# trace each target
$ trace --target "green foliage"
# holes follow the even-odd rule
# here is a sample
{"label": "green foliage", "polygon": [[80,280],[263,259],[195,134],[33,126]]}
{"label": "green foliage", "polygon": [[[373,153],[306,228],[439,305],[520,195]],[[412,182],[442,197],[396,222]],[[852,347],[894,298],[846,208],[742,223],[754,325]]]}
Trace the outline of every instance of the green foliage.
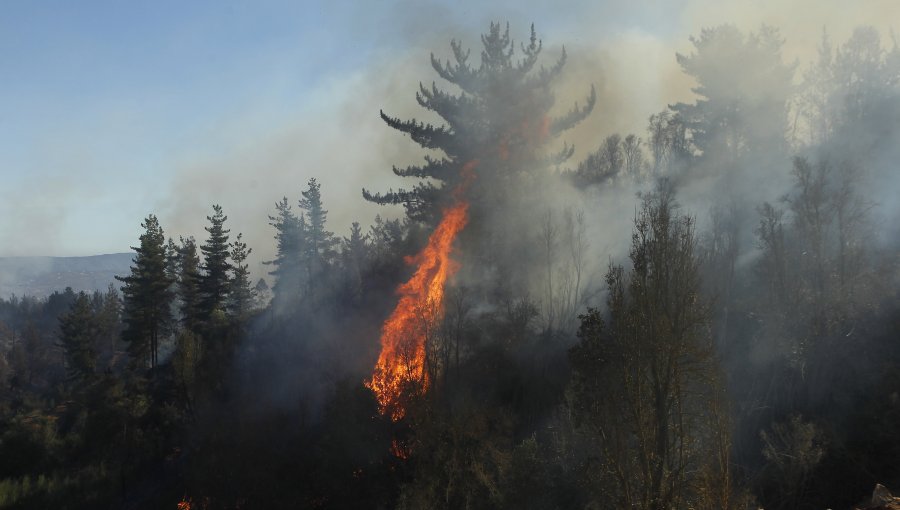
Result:
{"label": "green foliage", "polygon": [[274,269],[269,273],[275,277],[273,289],[275,305],[279,307],[291,303],[296,303],[299,299],[301,289],[300,278],[301,274],[303,246],[305,246],[305,233],[300,226],[300,220],[292,211],[288,200],[285,196],[281,201],[276,203],[276,216],[269,216],[270,225],[275,229],[276,251],[275,259],[266,263],[274,266]]}
{"label": "green foliage", "polygon": [[181,326],[187,330],[195,333],[199,332],[201,321],[201,283],[200,260],[198,255],[196,243],[193,237],[180,237],[180,245],[177,249],[177,272],[176,283],[179,313]]}
{"label": "green foliage", "polygon": [[[571,350],[573,374],[570,390],[572,416],[577,429],[585,434],[601,470],[592,483],[592,491],[600,497],[593,504],[601,508],[603,499],[623,508],[673,508],[696,506],[703,491],[699,475],[715,460],[716,444],[728,445],[727,432],[700,418],[722,411],[715,409],[716,384],[708,308],[702,301],[692,219],[677,214],[672,185],[663,180],[654,193],[646,195],[632,234],[630,271],[612,265],[607,274],[609,324],[594,310],[583,316],[579,335],[580,343]],[[712,471],[713,479],[728,479],[728,463],[717,465],[719,472]]]}
{"label": "green foliage", "polygon": [[82,382],[90,379],[94,374],[97,367],[97,363],[101,326],[88,297],[84,292],[80,292],[70,311],[60,318],[60,343],[64,351],[69,379],[73,381]]}
{"label": "green foliage", "polygon": [[171,322],[171,304],[173,297],[170,287],[172,282],[167,272],[167,255],[164,234],[155,215],[150,214],[141,225],[145,230],[140,239],[140,247],[133,247],[136,253],[130,275],[125,277],[115,277],[126,285],[122,288],[124,322],[123,339],[127,344],[134,366],[155,368],[158,364],[159,341],[165,334]]}
{"label": "green foliage", "polygon": [[213,205],[214,215],[206,218],[211,224],[205,228],[209,235],[206,242],[200,247],[204,260],[202,265],[203,273],[200,279],[201,304],[200,305],[202,320],[210,320],[216,310],[224,311],[229,290],[229,273],[231,269],[228,239],[229,230],[224,228],[224,224],[227,219],[220,205]]}
{"label": "green foliage", "polygon": [[[310,178],[294,213],[285,197],[269,220],[275,230],[274,299],[267,309],[255,311],[247,259],[251,251],[239,233],[230,243],[221,206],[214,206],[201,261],[194,238],[166,242],[155,215],[148,216],[121,299],[114,288],[89,295],[66,289],[45,299],[0,299],[0,508],[173,508],[185,495],[202,508],[615,508],[715,510],[750,507],[754,494],[766,509],[850,507],[876,483],[900,479],[897,424],[900,419],[900,295],[896,288],[896,242],[875,242],[862,177],[865,163],[893,154],[873,150],[896,132],[898,50],[885,51],[870,29],[861,29],[835,51],[824,47],[809,84],[821,100],[809,117],[821,122],[822,155],[797,157],[783,175],[793,179],[780,203],[760,205],[755,251],[742,245],[754,232],[738,205],[718,203],[701,245],[693,218],[680,214],[671,182],[691,184],[692,172],[747,173],[783,156],[784,101],[793,68],[781,63],[779,36],[768,28],[747,36],[728,26],[702,31],[692,55],[678,57],[686,72],[698,80],[699,100],[651,116],[645,163],[640,139],[611,134],[575,173],[575,183],[614,183],[620,176],[671,173],[637,210],[627,265],[609,264],[604,305],[581,314],[578,336],[567,326],[588,301],[584,280],[603,258],[591,257],[587,245],[608,249],[589,235],[606,226],[595,216],[566,213],[556,224],[535,199],[563,181],[540,173],[572,155],[571,146],[547,158],[543,144],[586,116],[595,100],[555,120],[547,117],[565,54],[549,70],[536,67],[541,45],[534,34],[518,49],[502,26],[491,24],[477,68],[457,40],[451,43],[454,63],[431,59],[434,68],[457,92],[421,87],[418,104],[443,118],[442,127],[381,116],[422,146],[445,154],[394,173],[428,180],[411,191],[365,196],[374,202],[406,204],[407,218],[353,225],[342,240],[328,230],[320,183]],[[396,300],[395,288],[410,271],[403,258],[419,249],[463,164],[478,158],[478,177],[470,189],[471,221],[459,240],[465,265],[445,291],[443,310],[431,317],[425,348],[428,388],[411,385],[406,416],[395,422],[379,413],[375,395],[360,382],[371,375],[380,327]],[[535,299],[515,279],[538,280],[547,293]],[[845,137],[853,126],[879,126],[874,136]],[[152,370],[124,370],[123,339],[133,366]]]}
{"label": "green foliage", "polygon": [[314,305],[320,305],[331,283],[329,280],[331,267],[336,257],[336,249],[340,241],[334,234],[326,229],[327,212],[324,208],[321,195],[321,186],[314,178],[310,178],[306,191],[301,192],[302,197],[299,201],[299,208],[305,212],[301,217],[300,222],[305,242],[303,246],[302,257],[305,273],[305,297]]}
{"label": "green foliage", "polygon": [[245,319],[254,301],[254,290],[251,286],[249,266],[246,262],[252,250],[242,240],[242,236],[240,232],[231,245],[231,255],[232,264],[230,268],[232,274],[229,295],[229,303],[228,310],[232,317],[240,321]]}
{"label": "green foliage", "polygon": [[717,27],[703,29],[699,37],[691,39],[695,51],[689,55],[678,54],[677,59],[685,73],[694,78],[699,85],[692,90],[702,98],[692,104],[679,103],[673,107],[687,127],[693,145],[706,161],[729,168],[748,155],[760,157],[768,152],[780,152],[786,149],[784,137],[787,127],[787,105],[793,91],[792,82],[796,65],[783,64],[781,53],[783,41],[776,28],[763,25],[758,32],[745,34],[732,25],[722,25]]}
{"label": "green foliage", "polygon": [[451,41],[453,61],[442,62],[432,54],[431,63],[437,75],[462,91],[455,95],[433,85],[429,88],[421,84],[416,96],[420,106],[439,115],[445,124],[437,126],[413,120],[403,121],[381,112],[382,119],[391,127],[407,135],[423,148],[440,150],[444,155],[440,159],[426,156],[424,165],[392,169],[397,176],[436,180],[440,187],[429,181],[417,184],[410,190],[401,189],[383,194],[363,190],[364,199],[381,204],[404,204],[409,218],[436,224],[436,216],[461,178],[460,171],[467,163],[478,161],[479,188],[486,188],[489,192],[476,195],[479,200],[500,200],[510,186],[518,186],[523,175],[533,175],[549,163],[560,165],[573,154],[568,146],[555,156],[547,157],[540,152],[545,143],[583,120],[592,111],[596,98],[593,87],[584,107],[576,106],[565,115],[552,120],[548,114],[555,100],[549,87],[559,75],[566,61],[565,51],[550,68],[536,68],[542,48],[532,25],[529,42],[521,46],[521,58],[517,58],[515,45],[510,37],[508,25],[504,31],[499,23],[491,23],[489,31],[482,36],[481,64],[476,67],[468,61],[470,53],[456,40]]}

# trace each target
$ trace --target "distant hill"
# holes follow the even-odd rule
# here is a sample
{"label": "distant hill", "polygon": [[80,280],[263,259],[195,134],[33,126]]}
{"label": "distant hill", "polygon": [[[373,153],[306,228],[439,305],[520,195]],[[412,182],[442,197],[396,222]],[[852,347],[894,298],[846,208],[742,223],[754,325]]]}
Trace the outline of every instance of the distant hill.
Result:
{"label": "distant hill", "polygon": [[105,290],[111,282],[121,285],[114,280],[114,276],[128,274],[135,253],[118,253],[81,257],[0,257],[0,297],[5,299],[13,295],[22,296],[45,297],[57,290],[61,291],[71,286],[76,292],[82,290],[90,292],[94,290]]}

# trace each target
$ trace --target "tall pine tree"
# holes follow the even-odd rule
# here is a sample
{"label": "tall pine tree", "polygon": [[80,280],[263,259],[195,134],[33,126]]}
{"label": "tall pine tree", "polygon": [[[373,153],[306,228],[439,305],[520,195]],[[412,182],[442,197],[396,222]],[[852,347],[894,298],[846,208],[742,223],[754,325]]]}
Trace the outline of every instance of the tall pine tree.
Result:
{"label": "tall pine tree", "polygon": [[731,24],[703,30],[698,38],[690,38],[696,50],[689,55],[678,54],[677,59],[685,73],[693,77],[699,85],[692,89],[700,98],[692,104],[679,103],[671,107],[685,123],[695,152],[714,170],[735,168],[746,157],[758,159],[774,156],[773,161],[781,162],[786,149],[785,136],[787,129],[788,103],[793,92],[793,78],[795,66],[783,63],[781,52],[783,41],[775,28],[764,26],[756,33],[744,34]]}
{"label": "tall pine tree", "polygon": [[293,213],[289,200],[285,197],[280,201],[276,203],[276,216],[269,216],[270,225],[275,228],[276,250],[276,255],[273,260],[264,262],[265,264],[274,266],[269,274],[275,277],[273,288],[273,297],[274,305],[278,308],[299,300],[301,286],[300,281],[302,264],[301,260],[304,233],[301,228],[300,219]]}
{"label": "tall pine tree", "polygon": [[242,240],[242,235],[240,232],[231,246],[231,258],[232,262],[231,269],[232,274],[229,297],[229,312],[233,318],[242,321],[252,306],[254,298],[254,290],[251,286],[249,267],[246,261],[252,251]]}
{"label": "tall pine tree", "polygon": [[313,303],[318,302],[323,294],[323,286],[328,284],[328,271],[336,256],[336,249],[340,240],[331,232],[326,229],[327,212],[324,208],[321,196],[321,185],[312,177],[308,182],[308,189],[302,192],[302,197],[299,201],[299,207],[304,211],[300,223],[301,232],[304,232],[303,256],[306,272],[306,297]]}
{"label": "tall pine tree", "polygon": [[364,291],[363,271],[367,264],[369,255],[368,233],[364,235],[358,221],[351,224],[350,237],[342,239],[341,259],[344,291],[346,294],[345,299],[355,304],[359,303]]}
{"label": "tall pine tree", "polygon": [[78,295],[70,310],[59,318],[60,336],[60,344],[64,352],[68,379],[72,381],[84,382],[94,375],[98,359],[99,342],[101,334],[101,327],[89,297],[82,291]]}
{"label": "tall pine tree", "polygon": [[123,340],[128,343],[128,349],[134,365],[155,368],[158,364],[159,341],[164,336],[171,321],[171,306],[173,295],[170,289],[171,281],[167,271],[167,253],[164,234],[155,215],[150,214],[141,225],[146,231],[140,237],[140,247],[131,247],[136,253],[129,277],[115,277],[126,285],[122,286],[124,323]]}
{"label": "tall pine tree", "polygon": [[381,112],[382,119],[391,127],[408,135],[422,147],[442,153],[441,157],[426,156],[424,165],[392,169],[397,176],[429,179],[416,185],[410,190],[402,189],[384,194],[363,190],[364,199],[381,204],[404,204],[410,218],[432,222],[461,178],[461,168],[468,163],[477,161],[478,184],[469,195],[475,201],[496,201],[517,181],[551,165],[558,165],[571,157],[574,148],[566,146],[550,157],[543,153],[545,143],[581,121],[592,111],[596,98],[593,87],[584,107],[576,106],[561,118],[551,119],[548,113],[555,101],[550,86],[559,75],[566,61],[565,50],[552,67],[536,69],[543,44],[537,40],[533,25],[528,45],[521,45],[522,57],[518,58],[508,29],[492,22],[488,33],[482,36],[481,66],[475,67],[468,62],[470,53],[456,40],[450,41],[454,62],[442,62],[432,54],[430,63],[439,76],[462,90],[458,95],[445,91],[433,84],[430,88],[420,84],[416,97],[420,106],[439,115],[445,124],[437,126],[413,120],[404,121]]}
{"label": "tall pine tree", "polygon": [[206,216],[211,225],[205,228],[209,235],[207,241],[200,248],[204,256],[203,268],[204,272],[200,280],[201,302],[201,315],[204,320],[208,320],[216,310],[224,312],[229,289],[229,274],[231,267],[229,260],[229,230],[224,228],[224,224],[228,217],[224,215],[221,205],[213,205],[214,216]]}
{"label": "tall pine tree", "polygon": [[179,246],[177,250],[177,292],[179,303],[180,322],[183,328],[195,334],[199,333],[199,326],[201,322],[201,294],[200,285],[201,281],[200,262],[197,250],[196,242],[192,236],[187,238],[181,237]]}

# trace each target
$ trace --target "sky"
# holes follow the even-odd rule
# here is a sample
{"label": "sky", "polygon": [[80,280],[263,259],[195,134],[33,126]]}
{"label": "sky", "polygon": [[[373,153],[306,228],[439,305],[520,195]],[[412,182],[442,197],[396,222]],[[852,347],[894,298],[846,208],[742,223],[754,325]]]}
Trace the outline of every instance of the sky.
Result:
{"label": "sky", "polygon": [[409,140],[381,123],[379,109],[396,116],[426,118],[415,103],[417,84],[438,79],[428,64],[430,52],[446,59],[451,38],[461,39],[477,57],[479,37],[491,20],[509,22],[512,38],[524,41],[533,22],[551,63],[565,44],[569,57],[560,102],[566,108],[596,85],[601,99],[591,119],[571,137],[581,151],[611,132],[641,132],[648,116],[673,102],[692,100],[691,81],[679,71],[674,53],[691,51],[690,38],[703,28],[729,22],[750,31],[767,22],[783,30],[786,60],[803,60],[812,55],[824,27],[837,40],[844,40],[856,25],[873,24],[886,38],[892,22],[900,25],[900,2],[889,0],[704,1],[577,0],[561,6],[554,2],[504,1],[237,2],[227,1],[168,2],[30,1],[9,0],[0,4],[0,202],[0,256],[40,255],[69,256],[122,252],[137,243],[143,217],[156,213],[167,235],[204,237],[203,227],[214,203],[223,205],[233,233],[241,232],[254,250],[253,270],[275,250],[267,218],[282,195],[295,202],[311,176],[321,181],[331,230],[345,236],[352,221],[370,224],[375,214],[398,216],[402,211],[363,203],[360,188],[380,190],[405,184],[391,175],[390,166],[419,162],[421,155]]}

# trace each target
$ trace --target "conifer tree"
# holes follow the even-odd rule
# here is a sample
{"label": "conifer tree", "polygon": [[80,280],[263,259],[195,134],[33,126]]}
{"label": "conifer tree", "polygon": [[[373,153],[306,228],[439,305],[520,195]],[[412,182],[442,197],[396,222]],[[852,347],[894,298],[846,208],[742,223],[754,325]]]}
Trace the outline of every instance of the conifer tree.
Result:
{"label": "conifer tree", "polygon": [[178,256],[177,293],[179,301],[180,323],[185,329],[196,334],[198,330],[201,319],[200,315],[201,297],[200,282],[201,284],[200,262],[195,239],[191,236],[187,238],[181,237],[178,249]]}
{"label": "conifer tree", "polygon": [[685,73],[696,79],[698,86],[692,90],[701,97],[693,104],[677,103],[673,108],[686,125],[693,146],[703,159],[714,165],[732,165],[749,155],[759,157],[786,150],[785,135],[787,128],[787,105],[793,92],[793,78],[795,66],[782,62],[781,49],[783,41],[775,28],[764,26],[756,33],[745,34],[732,25],[723,25],[718,27],[703,29],[699,37],[691,39],[696,51],[688,55],[677,54],[677,59]]}
{"label": "conifer tree", "polygon": [[301,192],[303,198],[299,200],[299,207],[305,211],[304,217],[307,221],[306,236],[307,250],[311,257],[318,258],[324,263],[330,263],[335,254],[335,247],[339,244],[339,240],[335,238],[334,234],[326,229],[326,223],[328,211],[324,209],[321,196],[321,185],[312,177],[308,183],[308,187],[306,191]]}
{"label": "conifer tree", "polygon": [[349,296],[352,301],[358,301],[363,292],[363,269],[368,258],[369,247],[368,242],[369,234],[363,234],[359,222],[353,222],[351,226],[350,237],[345,237],[342,241],[341,259],[343,268],[342,273],[346,279],[345,283]]}
{"label": "conifer tree", "polygon": [[111,282],[106,293],[100,295],[102,298],[96,311],[98,323],[100,331],[100,352],[104,354],[105,362],[110,363],[115,359],[116,345],[121,338],[121,316],[122,302],[119,293]]}
{"label": "conifer tree", "polygon": [[60,344],[64,352],[68,379],[74,381],[84,382],[94,375],[96,369],[100,336],[101,332],[100,325],[91,302],[86,293],[82,291],[77,296],[69,311],[59,318],[60,332]]}
{"label": "conifer tree", "polygon": [[443,152],[441,157],[426,156],[424,165],[393,169],[395,175],[429,180],[406,189],[380,194],[363,190],[364,199],[381,204],[403,204],[410,219],[432,221],[460,179],[460,171],[467,163],[478,161],[478,188],[484,189],[483,198],[492,200],[504,192],[512,181],[550,165],[558,165],[572,156],[574,148],[566,146],[555,155],[547,156],[542,152],[545,143],[581,121],[592,111],[596,98],[593,87],[584,107],[577,105],[567,114],[553,120],[547,114],[555,101],[550,86],[559,75],[566,61],[565,50],[553,66],[536,68],[542,48],[533,27],[528,43],[521,45],[522,57],[515,56],[516,45],[509,35],[509,28],[492,23],[488,33],[482,36],[481,66],[475,67],[469,61],[470,50],[464,50],[460,41],[450,41],[454,62],[442,62],[432,54],[431,63],[438,76],[462,90],[458,95],[441,89],[434,83],[429,87],[420,84],[416,97],[420,106],[439,115],[445,124],[436,126],[414,120],[404,121],[381,112],[382,119],[391,127],[408,135],[423,148]]}
{"label": "conifer tree", "polygon": [[224,224],[228,217],[223,214],[222,206],[213,205],[214,216],[206,216],[211,225],[204,228],[209,234],[207,241],[200,248],[204,256],[204,262],[202,266],[204,273],[200,280],[201,302],[201,317],[207,321],[216,310],[224,311],[229,288],[229,272],[231,268],[229,261],[229,230],[224,228]]}
{"label": "conifer tree", "polygon": [[327,272],[336,255],[336,248],[340,240],[331,232],[326,229],[327,213],[323,205],[321,195],[321,185],[312,177],[308,182],[308,189],[302,192],[302,197],[299,201],[299,206],[304,212],[300,220],[300,230],[304,234],[303,255],[307,275],[306,290],[306,296],[313,301],[318,300],[322,293],[320,288],[325,282]]}
{"label": "conifer tree", "polygon": [[132,248],[136,253],[129,277],[115,277],[126,285],[122,286],[124,323],[123,340],[127,342],[132,361],[137,366],[148,366],[154,369],[158,364],[158,353],[159,341],[164,335],[171,320],[171,305],[173,297],[170,287],[171,281],[167,273],[167,255],[164,234],[155,215],[150,214],[142,224],[146,231],[140,237],[140,246]]}
{"label": "conifer tree", "polygon": [[276,203],[276,216],[269,216],[270,225],[275,228],[276,250],[276,255],[274,259],[264,264],[275,266],[269,274],[275,277],[273,288],[273,298],[277,304],[298,300],[300,292],[301,256],[304,232],[301,228],[300,219],[292,212],[289,200],[285,197],[280,201]]}
{"label": "conifer tree", "polygon": [[242,234],[240,232],[231,244],[231,256],[232,264],[230,269],[232,273],[229,296],[229,311],[232,317],[238,320],[242,320],[246,315],[252,305],[254,298],[254,290],[251,286],[250,278],[249,265],[245,263],[252,250],[246,243],[242,242]]}

